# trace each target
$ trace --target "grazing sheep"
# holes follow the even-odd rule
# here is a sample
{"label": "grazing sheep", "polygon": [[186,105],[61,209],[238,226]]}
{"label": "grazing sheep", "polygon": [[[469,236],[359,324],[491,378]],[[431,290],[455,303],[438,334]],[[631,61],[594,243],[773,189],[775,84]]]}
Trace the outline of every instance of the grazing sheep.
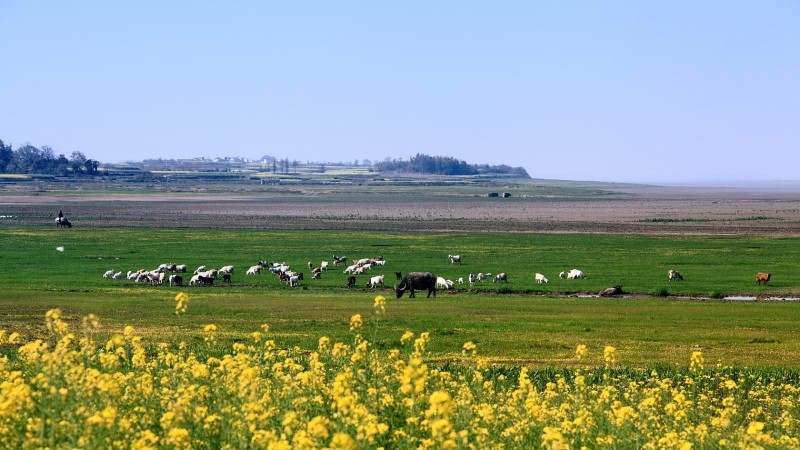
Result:
{"label": "grazing sheep", "polygon": [[183,280],[183,276],[174,274],[169,276],[169,285],[172,286],[178,286],[182,285]]}
{"label": "grazing sheep", "polygon": [[604,289],[604,290],[599,293],[599,296],[602,297],[614,296],[623,295],[624,293],[621,286],[618,285],[613,287]]}
{"label": "grazing sheep", "polygon": [[328,265],[329,265],[328,261],[322,261],[319,267],[320,267],[321,270],[328,270]]}
{"label": "grazing sheep", "polygon": [[110,270],[106,271],[103,275],[104,278],[111,278],[114,274],[113,268],[112,270]]}
{"label": "grazing sheep", "polygon": [[760,285],[762,282],[766,285],[769,282],[771,278],[771,274],[770,273],[766,273],[758,272],[756,275],[756,283]]}
{"label": "grazing sheep", "polygon": [[453,286],[447,282],[449,281],[447,280],[442,277],[436,277],[436,287],[438,288],[445,289],[449,289]]}
{"label": "grazing sheep", "polygon": [[117,272],[113,274],[111,278],[114,279],[121,279],[122,277],[122,272]]}
{"label": "grazing sheep", "polygon": [[234,266],[232,265],[228,265],[223,267],[217,272],[224,274],[232,274],[232,273],[234,270]]}
{"label": "grazing sheep", "polygon": [[229,273],[223,273],[222,276],[223,281],[230,283],[231,281],[231,274]]}
{"label": "grazing sheep", "polygon": [[456,280],[458,284],[463,284],[464,282],[464,281],[463,277],[460,277]]}
{"label": "grazing sheep", "polygon": [[683,280],[683,276],[676,270],[669,270],[668,273],[668,281],[679,280]]}
{"label": "grazing sheep", "polygon": [[199,285],[209,285],[209,286],[213,285],[214,279],[214,277],[209,277],[201,275],[198,275],[198,279]]}
{"label": "grazing sheep", "polygon": [[500,272],[502,273],[497,274],[493,280],[493,282],[507,282],[507,274],[504,272]]}
{"label": "grazing sheep", "polygon": [[368,287],[374,288],[378,286],[379,285],[384,286],[384,275],[377,275],[379,276],[374,276],[370,278],[370,280],[367,284]]}
{"label": "grazing sheep", "polygon": [[567,275],[567,279],[576,279],[581,278],[579,279],[584,279],[586,278],[585,274],[581,271],[577,269],[571,269]]}
{"label": "grazing sheep", "polygon": [[461,255],[448,255],[448,257],[451,263],[452,264],[457,262],[457,263],[461,264]]}
{"label": "grazing sheep", "polygon": [[176,265],[175,268],[175,272],[183,273],[187,272],[187,266],[185,265]]}
{"label": "grazing sheep", "polygon": [[543,274],[539,273],[535,273],[535,278],[536,282],[540,284],[545,283],[545,284],[549,282],[549,281]]}
{"label": "grazing sheep", "polygon": [[246,272],[247,275],[255,275],[260,273],[263,268],[261,265],[254,265],[256,266],[251,266]]}
{"label": "grazing sheep", "polygon": [[473,274],[471,272],[468,276],[468,278],[470,286],[473,286],[476,281],[477,281],[477,277]]}
{"label": "grazing sheep", "polygon": [[401,280],[403,277],[402,272],[395,272],[396,278],[397,280]]}
{"label": "grazing sheep", "polygon": [[492,274],[490,273],[478,273],[477,276],[477,281],[484,281],[489,278]]}
{"label": "grazing sheep", "polygon": [[351,276],[347,278],[347,286],[348,288],[355,287],[356,285],[356,278],[355,276]]}

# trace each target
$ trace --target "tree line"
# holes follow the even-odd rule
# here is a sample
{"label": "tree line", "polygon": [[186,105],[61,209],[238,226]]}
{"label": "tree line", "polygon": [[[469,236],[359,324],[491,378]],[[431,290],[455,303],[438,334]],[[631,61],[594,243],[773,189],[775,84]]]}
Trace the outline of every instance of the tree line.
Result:
{"label": "tree line", "polygon": [[470,164],[452,157],[442,156],[431,156],[423,154],[418,154],[407,161],[401,160],[386,160],[382,162],[378,162],[374,164],[376,170],[384,172],[406,172],[445,175],[467,175],[490,174],[514,175],[526,178],[531,178],[523,167],[512,167],[504,165]]}
{"label": "tree line", "polygon": [[93,175],[97,174],[100,162],[86,157],[82,152],[76,151],[72,152],[69,158],[62,154],[56,155],[55,151],[48,146],[36,147],[28,143],[19,146],[15,149],[0,140],[0,174],[33,174],[63,176],[78,174]]}

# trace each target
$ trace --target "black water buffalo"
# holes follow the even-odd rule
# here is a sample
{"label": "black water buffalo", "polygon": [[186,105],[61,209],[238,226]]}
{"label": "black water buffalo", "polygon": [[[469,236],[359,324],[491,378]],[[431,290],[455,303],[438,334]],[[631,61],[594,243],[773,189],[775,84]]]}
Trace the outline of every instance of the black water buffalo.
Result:
{"label": "black water buffalo", "polygon": [[432,292],[435,298],[436,295],[436,276],[429,272],[410,272],[405,277],[400,284],[396,286],[396,294],[397,298],[401,298],[406,290],[410,290],[410,298],[414,298],[415,296],[414,290],[428,290],[428,299],[431,295]]}

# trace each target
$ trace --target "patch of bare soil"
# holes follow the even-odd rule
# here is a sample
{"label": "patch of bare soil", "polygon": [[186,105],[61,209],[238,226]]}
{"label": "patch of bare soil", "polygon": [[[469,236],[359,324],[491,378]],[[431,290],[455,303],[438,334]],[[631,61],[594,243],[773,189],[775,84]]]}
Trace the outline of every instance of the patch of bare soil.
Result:
{"label": "patch of bare soil", "polygon": [[57,211],[62,210],[76,227],[180,227],[203,228],[376,230],[399,231],[485,231],[508,232],[674,234],[719,234],[800,236],[800,190],[704,187],[643,187],[619,188],[620,194],[608,198],[572,199],[522,197],[492,199],[479,197],[461,198],[454,202],[442,201],[441,197],[385,200],[379,195],[340,201],[321,195],[262,195],[210,194],[109,196],[93,195],[66,196],[43,193],[0,195],[0,226],[41,226],[53,224]]}

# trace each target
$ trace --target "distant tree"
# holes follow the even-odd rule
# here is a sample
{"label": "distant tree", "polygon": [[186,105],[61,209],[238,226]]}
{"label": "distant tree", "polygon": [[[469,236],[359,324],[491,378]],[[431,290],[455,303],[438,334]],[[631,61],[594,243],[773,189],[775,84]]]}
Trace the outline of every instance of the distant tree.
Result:
{"label": "distant tree", "polygon": [[292,164],[295,176],[297,173],[298,161],[293,159]]}
{"label": "distant tree", "polygon": [[98,165],[99,167],[99,162],[88,158],[84,164],[88,174],[92,174],[93,175],[97,173]]}
{"label": "distant tree", "polygon": [[278,160],[274,159],[272,161],[272,170],[273,174],[276,174],[277,172],[277,161]]}
{"label": "distant tree", "polygon": [[486,173],[487,174],[512,174],[524,177],[529,177],[524,168],[514,168],[504,165],[497,166],[479,165],[471,165],[451,157],[432,156],[421,154],[417,154],[408,161],[398,160],[391,160],[387,158],[382,162],[377,163],[373,166],[379,171],[393,171],[448,175],[470,175]]}
{"label": "distant tree", "polygon": [[85,166],[87,159],[83,153],[79,151],[73,151],[70,157],[70,166],[75,173],[80,173]]}
{"label": "distant tree", "polygon": [[13,160],[14,154],[12,147],[10,145],[6,146],[2,140],[0,140],[0,173],[7,173],[9,167],[8,167],[12,160]]}
{"label": "distant tree", "polygon": [[30,144],[26,143],[15,151],[12,163],[14,167],[13,170],[14,173],[35,173],[36,167],[41,157],[41,151],[37,148]]}

